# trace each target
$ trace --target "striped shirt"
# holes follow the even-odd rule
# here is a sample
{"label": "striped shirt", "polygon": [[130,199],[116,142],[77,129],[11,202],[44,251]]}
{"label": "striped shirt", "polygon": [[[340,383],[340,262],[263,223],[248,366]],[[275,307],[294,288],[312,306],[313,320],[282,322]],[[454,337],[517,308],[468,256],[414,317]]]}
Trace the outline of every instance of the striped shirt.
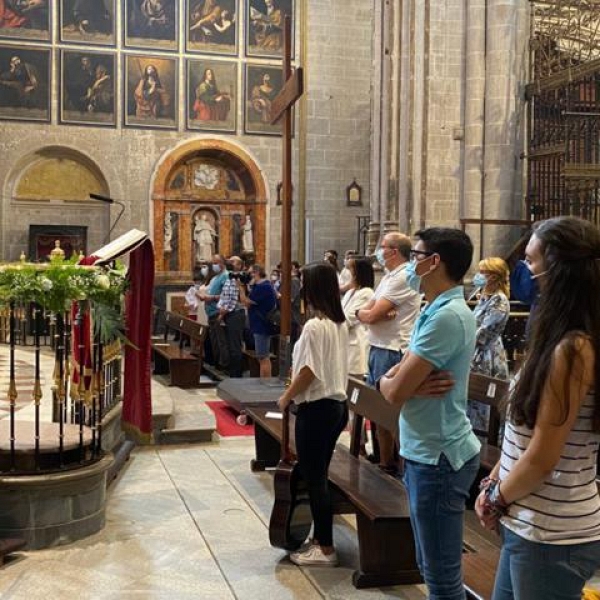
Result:
{"label": "striped shirt", "polygon": [[[558,463],[540,487],[530,494],[510,505],[508,515],[502,519],[502,523],[516,534],[530,541],[553,544],[574,544],[600,540],[600,500],[596,483],[597,458],[600,435],[592,431],[592,418],[595,398],[589,393],[583,402],[576,421],[567,439]],[[507,422],[504,435],[499,479],[504,479],[529,445],[533,432],[525,426],[518,426]]]}

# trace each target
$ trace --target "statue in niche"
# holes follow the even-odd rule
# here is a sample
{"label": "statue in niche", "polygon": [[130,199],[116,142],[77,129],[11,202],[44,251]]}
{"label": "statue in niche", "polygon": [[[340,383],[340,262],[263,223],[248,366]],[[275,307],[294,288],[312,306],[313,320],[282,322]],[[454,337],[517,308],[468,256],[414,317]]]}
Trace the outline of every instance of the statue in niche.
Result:
{"label": "statue in niche", "polygon": [[242,251],[242,230],[241,215],[238,213],[234,213],[232,217],[232,255],[241,255]]}
{"label": "statue in niche", "polygon": [[243,225],[242,246],[243,253],[254,253],[253,232],[253,227],[250,214],[247,214]]}
{"label": "statue in niche", "polygon": [[168,253],[172,251],[172,247],[171,244],[173,231],[172,230],[172,215],[170,211],[165,214],[164,229],[164,252]]}
{"label": "statue in niche", "polygon": [[195,224],[193,234],[193,238],[196,245],[195,250],[196,263],[203,263],[210,262],[215,252],[215,242],[218,235],[206,214],[195,216]]}

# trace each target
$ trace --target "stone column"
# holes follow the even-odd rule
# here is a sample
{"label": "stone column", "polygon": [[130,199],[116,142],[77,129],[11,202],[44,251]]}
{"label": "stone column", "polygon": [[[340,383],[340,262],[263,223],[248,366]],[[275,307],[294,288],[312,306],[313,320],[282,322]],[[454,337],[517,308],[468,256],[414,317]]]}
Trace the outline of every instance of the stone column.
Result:
{"label": "stone column", "polygon": [[[528,28],[527,23],[528,12],[526,0],[487,0],[486,68],[484,152],[484,218],[503,219],[522,218],[522,163],[520,156],[523,150],[523,140],[525,120],[525,106],[521,89],[526,81]],[[519,229],[506,226],[488,226],[484,227],[484,238],[482,242],[482,254],[501,254],[508,249],[515,239],[510,235]]]}

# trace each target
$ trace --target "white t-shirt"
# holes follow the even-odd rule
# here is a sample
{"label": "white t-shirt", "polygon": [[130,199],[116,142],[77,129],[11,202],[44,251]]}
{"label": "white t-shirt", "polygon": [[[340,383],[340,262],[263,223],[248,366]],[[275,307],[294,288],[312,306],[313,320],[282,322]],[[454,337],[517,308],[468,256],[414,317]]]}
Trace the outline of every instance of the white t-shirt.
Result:
{"label": "white t-shirt", "polygon": [[345,401],[348,375],[348,347],[349,343],[348,330],[346,322],[339,324],[328,319],[315,317],[307,321],[298,340],[294,346],[292,366],[292,376],[295,377],[305,365],[311,370],[315,377],[308,389],[294,398],[296,404],[328,398]]}
{"label": "white t-shirt", "polygon": [[383,298],[388,300],[393,304],[396,311],[396,316],[394,320],[384,320],[368,325],[368,341],[370,345],[379,348],[405,352],[408,346],[413,328],[420,309],[420,295],[409,287],[407,283],[405,270],[408,263],[404,263],[384,275],[374,293],[374,301]]}

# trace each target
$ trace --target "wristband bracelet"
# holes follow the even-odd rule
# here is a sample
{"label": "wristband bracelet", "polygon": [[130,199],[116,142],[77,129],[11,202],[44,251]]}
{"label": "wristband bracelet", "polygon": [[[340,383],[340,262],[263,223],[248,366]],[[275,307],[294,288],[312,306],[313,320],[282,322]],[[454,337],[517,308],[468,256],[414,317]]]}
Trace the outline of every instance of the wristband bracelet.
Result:
{"label": "wristband bracelet", "polygon": [[494,481],[485,489],[485,505],[486,509],[500,517],[507,514],[509,506],[502,495],[500,488],[500,481]]}
{"label": "wristband bracelet", "polygon": [[489,477],[491,476],[486,476],[480,481],[479,486],[479,490],[482,491],[488,489],[489,486],[493,483],[497,483],[499,480],[495,478]]}

